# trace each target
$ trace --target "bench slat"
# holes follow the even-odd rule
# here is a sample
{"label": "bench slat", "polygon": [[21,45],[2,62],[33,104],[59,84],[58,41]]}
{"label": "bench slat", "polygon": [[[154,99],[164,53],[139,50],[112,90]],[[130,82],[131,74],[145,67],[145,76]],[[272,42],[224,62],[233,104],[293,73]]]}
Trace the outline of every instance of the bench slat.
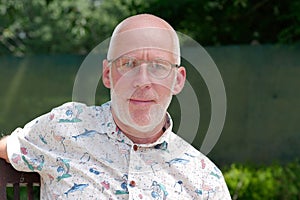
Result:
{"label": "bench slat", "polygon": [[23,186],[27,187],[27,194],[28,200],[33,200],[33,185],[40,185],[40,178],[39,174],[31,172],[20,172],[15,170],[12,166],[2,159],[0,159],[0,197],[5,200],[7,199],[7,195],[6,188],[9,186],[13,186],[14,196],[14,200],[20,200],[20,187],[24,187]]}

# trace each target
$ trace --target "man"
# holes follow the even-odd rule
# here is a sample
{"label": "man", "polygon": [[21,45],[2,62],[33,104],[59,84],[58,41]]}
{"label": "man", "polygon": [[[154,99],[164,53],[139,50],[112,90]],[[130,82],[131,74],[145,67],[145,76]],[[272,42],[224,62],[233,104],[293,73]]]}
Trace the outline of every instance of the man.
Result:
{"label": "man", "polygon": [[29,123],[22,129],[17,129],[9,136],[1,140],[0,149],[1,158],[6,159],[19,171],[37,171],[41,176],[41,199],[171,199],[217,199],[221,200],[231,199],[222,174],[216,166],[206,157],[172,132],[172,121],[166,110],[170,103],[172,96],[177,94],[182,90],[186,77],[185,67],[180,66],[180,56],[179,43],[176,33],[168,23],[158,17],[147,14],[143,14],[127,18],[116,27],[112,36],[106,60],[103,61],[103,84],[111,90],[111,101],[101,106],[95,106],[89,107],[83,104],[74,102],[67,103],[36,119]]}

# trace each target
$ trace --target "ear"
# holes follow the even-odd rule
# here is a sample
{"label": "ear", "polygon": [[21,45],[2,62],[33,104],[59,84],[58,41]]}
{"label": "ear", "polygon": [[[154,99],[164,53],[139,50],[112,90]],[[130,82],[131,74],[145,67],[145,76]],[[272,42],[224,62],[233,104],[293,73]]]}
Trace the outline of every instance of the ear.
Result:
{"label": "ear", "polygon": [[103,59],[103,66],[102,79],[104,86],[108,88],[111,88],[110,73],[110,67],[108,62],[106,58],[104,61]]}
{"label": "ear", "polygon": [[186,71],[184,67],[182,66],[178,68],[177,69],[176,73],[177,73],[175,85],[173,91],[173,95],[176,95],[181,92],[184,86],[186,78]]}

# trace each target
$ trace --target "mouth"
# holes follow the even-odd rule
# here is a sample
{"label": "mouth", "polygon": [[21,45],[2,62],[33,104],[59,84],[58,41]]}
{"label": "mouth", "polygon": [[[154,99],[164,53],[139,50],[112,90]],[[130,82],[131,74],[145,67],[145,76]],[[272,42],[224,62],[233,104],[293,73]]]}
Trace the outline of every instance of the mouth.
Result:
{"label": "mouth", "polygon": [[156,103],[155,102],[155,101],[151,99],[152,100],[144,99],[129,99],[129,101],[131,104],[138,105],[148,105]]}

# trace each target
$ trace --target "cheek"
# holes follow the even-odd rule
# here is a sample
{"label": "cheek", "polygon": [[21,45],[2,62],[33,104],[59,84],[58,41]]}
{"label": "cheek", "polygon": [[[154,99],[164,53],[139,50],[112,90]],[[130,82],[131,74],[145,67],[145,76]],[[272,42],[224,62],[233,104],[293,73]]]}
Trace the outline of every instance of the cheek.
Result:
{"label": "cheek", "polygon": [[126,76],[122,76],[117,73],[112,72],[111,76],[112,84],[111,90],[111,94],[113,93],[115,98],[126,100],[127,98],[133,94],[134,90],[132,86],[132,79],[126,78]]}
{"label": "cheek", "polygon": [[124,89],[127,85],[127,88],[130,82],[130,80],[127,80],[125,76],[121,76],[117,71],[112,71],[110,75],[110,79],[112,80],[112,87],[113,85],[112,89],[119,91],[119,90]]}
{"label": "cheek", "polygon": [[165,86],[167,85],[161,85],[155,84],[153,87],[161,100],[163,100],[169,98],[171,95],[172,97],[172,89],[169,85]]}
{"label": "cheek", "polygon": [[111,80],[113,85],[116,85],[118,81],[121,77],[121,75],[113,68],[112,68],[109,75],[110,76],[110,80]]}
{"label": "cheek", "polygon": [[159,91],[159,94],[162,94],[162,96],[168,96],[172,95],[173,90],[174,88],[176,76],[175,78],[174,74],[170,74],[172,75],[160,82],[157,82],[157,91]]}

